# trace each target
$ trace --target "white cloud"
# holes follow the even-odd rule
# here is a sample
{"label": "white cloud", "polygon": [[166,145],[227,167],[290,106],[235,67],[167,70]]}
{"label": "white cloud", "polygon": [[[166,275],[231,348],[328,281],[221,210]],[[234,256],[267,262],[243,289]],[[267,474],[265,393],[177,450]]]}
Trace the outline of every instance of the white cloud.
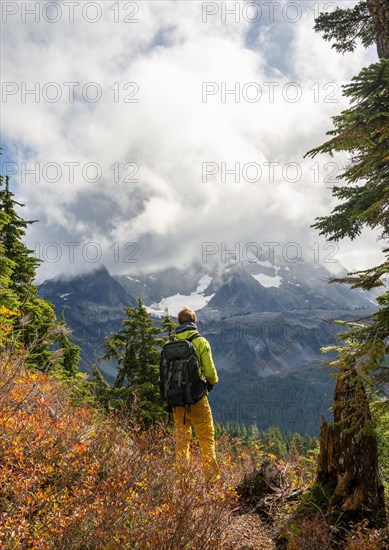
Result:
{"label": "white cloud", "polygon": [[[79,242],[78,252],[86,242],[98,242],[103,260],[112,272],[143,271],[201,260],[202,242],[225,242],[231,247],[237,242],[297,241],[307,248],[313,235],[309,227],[315,217],[329,212],[334,203],[324,179],[332,173],[328,158],[302,159],[307,150],[322,142],[334,115],[347,105],[337,87],[376,58],[372,50],[341,56],[312,31],[313,14],[304,8],[301,19],[292,25],[278,15],[271,25],[263,18],[256,27],[241,18],[240,24],[228,16],[224,24],[218,16],[202,23],[201,2],[139,2],[139,23],[125,24],[122,19],[130,13],[117,13],[102,1],[102,20],[94,25],[77,16],[73,24],[62,20],[56,24],[23,22],[11,17],[4,30],[3,79],[7,82],[34,84],[57,83],[64,96],[56,103],[34,102],[30,96],[22,103],[20,92],[8,97],[3,116],[3,135],[17,162],[31,168],[38,162],[38,183],[32,176],[18,177],[18,187],[28,207],[28,216],[42,220],[31,228],[28,239],[31,245],[58,242],[63,252],[59,261],[46,262],[40,269],[41,277],[87,269],[90,262],[79,252],[72,263],[64,242]],[[237,82],[246,98],[252,98],[256,87],[247,83],[258,83],[263,95],[257,103],[241,100],[236,103],[230,94],[222,103],[220,89],[224,84],[230,90]],[[86,83],[95,82],[102,93],[102,99],[95,103],[80,100],[80,91]],[[138,263],[123,262],[118,251],[134,241],[138,248]],[[203,162],[215,162],[219,172],[204,182],[201,174]],[[219,91],[202,102],[203,82],[215,83]],[[80,82],[73,104],[63,97],[70,91],[65,82]],[[239,162],[239,182],[230,174],[222,181],[222,165],[229,171]],[[48,162],[59,166],[63,175],[53,184],[53,169],[48,170]],[[94,181],[93,162],[101,167],[101,179]],[[298,163],[301,177],[294,182],[294,168],[287,163]],[[136,103],[123,103],[127,94],[140,100]],[[259,181],[253,181],[256,164],[262,172]],[[126,82],[136,82],[140,91],[131,86],[124,90]],[[74,163],[74,178],[70,177],[69,163]],[[293,102],[294,93],[302,93],[299,101]],[[113,23],[116,14],[122,23]],[[268,97],[273,88],[274,102]],[[92,95],[95,88],[90,86],[87,91]],[[55,86],[45,91],[55,93]],[[119,103],[112,100],[119,93]],[[335,97],[336,103],[325,101]],[[288,83],[292,78],[297,87]]]}

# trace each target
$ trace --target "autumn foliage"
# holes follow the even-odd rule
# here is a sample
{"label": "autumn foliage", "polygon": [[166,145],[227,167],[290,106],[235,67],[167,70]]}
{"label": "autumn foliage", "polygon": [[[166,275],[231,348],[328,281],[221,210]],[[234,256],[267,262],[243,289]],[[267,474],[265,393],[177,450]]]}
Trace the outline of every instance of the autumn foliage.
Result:
{"label": "autumn foliage", "polygon": [[107,549],[124,548],[160,549],[220,547],[221,536],[228,522],[225,505],[237,498],[232,488],[235,466],[227,452],[220,457],[225,481],[212,489],[205,487],[198,448],[193,449],[192,474],[187,480],[177,476],[174,466],[174,443],[170,431],[162,426],[141,430],[127,420],[104,415],[87,405],[75,408],[68,398],[69,389],[59,381],[42,373],[23,369],[22,359],[9,361],[3,355],[0,371],[0,548],[56,548],[103,548]]}

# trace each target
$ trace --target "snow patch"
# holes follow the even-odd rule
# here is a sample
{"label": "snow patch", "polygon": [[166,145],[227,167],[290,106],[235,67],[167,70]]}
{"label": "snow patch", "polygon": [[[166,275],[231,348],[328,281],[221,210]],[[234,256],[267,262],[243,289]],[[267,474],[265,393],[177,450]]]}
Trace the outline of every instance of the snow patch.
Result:
{"label": "snow patch", "polygon": [[197,294],[203,293],[208,287],[212,281],[213,278],[209,275],[205,275],[199,280],[198,285],[198,286],[195,292]]}
{"label": "snow patch", "polygon": [[214,295],[204,296],[204,292],[208,287],[212,280],[212,277],[208,275],[204,275],[199,281],[196,290],[189,295],[176,294],[162,299],[159,303],[154,303],[149,306],[145,306],[148,313],[156,317],[163,317],[165,314],[165,308],[168,308],[169,314],[176,315],[183,306],[188,306],[194,310],[198,310],[202,308],[211,300]]}
{"label": "snow patch", "polygon": [[279,275],[271,276],[260,273],[261,274],[253,275],[251,276],[256,280],[263,286],[268,288],[271,287],[279,287],[282,281],[282,279]]}

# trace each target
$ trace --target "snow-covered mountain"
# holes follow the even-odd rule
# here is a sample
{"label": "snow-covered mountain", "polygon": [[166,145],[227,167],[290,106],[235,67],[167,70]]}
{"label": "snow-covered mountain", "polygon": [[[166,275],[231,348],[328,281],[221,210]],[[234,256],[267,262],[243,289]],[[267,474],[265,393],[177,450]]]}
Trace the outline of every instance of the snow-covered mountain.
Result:
{"label": "snow-covered mountain", "polygon": [[[330,394],[333,382],[318,366],[323,359],[320,348],[335,342],[339,327],[332,322],[337,319],[354,319],[361,316],[360,309],[375,309],[374,295],[350,289],[345,285],[327,283],[331,275],[324,265],[306,262],[291,263],[262,261],[255,263],[234,263],[217,265],[195,264],[185,271],[173,268],[150,274],[112,276],[105,267],[74,278],[58,277],[43,282],[38,288],[39,294],[54,303],[58,315],[66,304],[65,316],[74,333],[74,339],[82,348],[81,368],[87,372],[98,359],[105,335],[120,328],[126,306],[135,306],[139,296],[158,324],[166,309],[174,317],[184,304],[197,311],[199,331],[210,340],[216,365],[220,373],[220,386],[212,398],[221,410],[220,414],[215,411],[215,419],[226,421],[237,420],[248,422],[246,417],[236,418],[231,410],[231,400],[244,401],[248,395],[260,401],[270,395],[282,405],[289,384],[293,402],[304,403],[314,398],[319,416],[326,412],[325,393]],[[291,430],[304,431],[313,416],[300,414],[296,424],[286,427]],[[98,362],[100,368],[108,379],[113,381],[116,375],[116,364]],[[265,427],[264,420],[256,418],[257,425]],[[315,433],[315,428],[306,428],[311,433]],[[226,416],[222,410],[230,411]]]}
{"label": "snow-covered mountain", "polygon": [[289,263],[284,262],[272,263],[268,261],[254,263],[243,262],[226,265],[219,265],[211,269],[201,264],[195,264],[188,270],[171,269],[144,276],[121,276],[115,277],[130,296],[141,296],[149,312],[156,317],[162,317],[166,308],[174,317],[182,306],[186,305],[197,311],[200,318],[217,319],[228,316],[258,312],[311,309],[321,309],[332,310],[360,308],[371,308],[374,304],[374,298],[366,293],[350,289],[344,285],[327,283],[332,274],[321,264],[305,262]]}

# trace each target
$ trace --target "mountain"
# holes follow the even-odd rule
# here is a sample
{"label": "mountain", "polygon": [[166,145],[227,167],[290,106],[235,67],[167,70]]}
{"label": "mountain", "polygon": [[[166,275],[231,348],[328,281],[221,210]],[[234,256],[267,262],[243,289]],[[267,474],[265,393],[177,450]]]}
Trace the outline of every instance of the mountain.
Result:
{"label": "mountain", "polygon": [[[109,273],[106,267],[102,266],[91,272],[71,278],[60,276],[45,281],[37,287],[40,296],[52,302],[58,317],[65,306],[65,319],[73,331],[73,339],[76,344],[80,345],[82,350],[80,364],[81,369],[87,372],[91,372],[91,367],[101,353],[100,346],[103,342],[104,336],[119,329],[124,315],[124,307],[129,306],[136,306],[137,302],[133,297],[129,296],[123,288]],[[116,367],[113,362],[105,362],[100,365],[101,369],[108,378],[112,379]]]}
{"label": "mountain", "polygon": [[358,290],[351,290],[343,284],[328,284],[331,274],[324,265],[301,261],[293,263],[277,259],[277,264],[266,261],[253,263],[243,262],[209,267],[203,264],[195,264],[185,272],[173,268],[149,275],[127,276],[114,276],[130,296],[140,295],[149,312],[156,317],[162,317],[167,306],[171,315],[176,315],[181,305],[188,305],[197,311],[200,319],[219,319],[241,314],[247,314],[257,312],[295,310],[320,309],[330,310],[370,308],[374,307],[374,297]]}
{"label": "mountain", "polygon": [[362,308],[372,308],[372,298],[359,291],[352,291],[343,285],[335,284],[327,284],[332,274],[323,266],[306,262],[302,263],[276,266],[267,262],[263,264],[235,265],[224,271],[219,278],[215,278],[210,286],[209,291],[214,293],[203,312],[205,314],[217,311],[223,316],[229,316],[238,314],[271,311],[299,310],[320,309],[328,310]]}
{"label": "mountain", "polygon": [[128,295],[123,288],[109,273],[106,267],[102,266],[93,271],[72,278],[68,278],[61,275],[45,281],[39,287],[39,293],[49,300],[53,299],[56,303],[74,308],[81,305],[79,301],[104,307],[115,308],[126,305],[135,305],[136,301],[130,297],[131,304],[128,304],[129,299]]}
{"label": "mountain", "polygon": [[[331,275],[326,266],[311,262],[286,262],[277,258],[276,262],[265,261],[253,263],[243,262],[217,265],[195,264],[185,271],[173,268],[149,274],[111,275],[105,267],[74,278],[58,277],[43,282],[38,288],[39,294],[53,303],[58,314],[65,305],[65,317],[74,334],[74,341],[82,347],[81,368],[88,372],[99,357],[104,336],[120,328],[125,306],[136,306],[138,295],[158,324],[166,309],[174,316],[184,304],[197,310],[199,331],[211,342],[214,359],[220,375],[220,385],[210,397],[215,407],[215,421],[233,421],[239,418],[246,423],[255,417],[251,414],[238,412],[239,408],[232,405],[250,401],[253,410],[270,397],[282,407],[288,397],[297,406],[312,401],[319,416],[326,413],[329,406],[324,394],[332,395],[333,381],[319,366],[323,358],[320,348],[335,343],[339,327],[333,321],[337,319],[355,319],[361,316],[361,310],[375,309],[374,295],[350,289],[343,285],[327,283]],[[312,414],[299,414],[291,425],[281,414],[277,420],[279,426],[284,429],[317,434],[321,419],[312,428]],[[116,375],[116,365],[112,362],[99,362],[99,367],[111,383]],[[270,425],[263,414],[258,413],[255,421],[260,429]]]}

